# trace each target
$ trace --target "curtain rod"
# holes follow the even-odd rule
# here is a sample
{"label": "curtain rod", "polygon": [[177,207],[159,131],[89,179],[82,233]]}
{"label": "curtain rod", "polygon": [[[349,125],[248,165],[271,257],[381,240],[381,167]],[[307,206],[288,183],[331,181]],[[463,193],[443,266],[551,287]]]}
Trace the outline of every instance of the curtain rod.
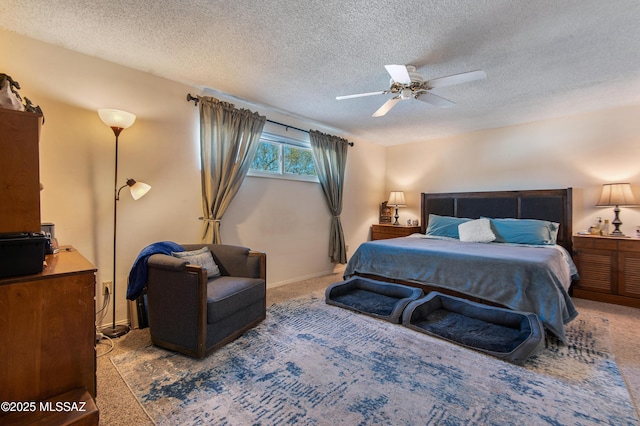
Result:
{"label": "curtain rod", "polygon": [[[309,134],[309,131],[307,130],[302,129],[289,125],[278,122],[272,120],[266,119],[266,121],[286,128],[287,129],[292,129],[300,131]],[[196,107],[199,103],[199,99],[200,98],[192,96],[189,92],[187,95],[187,102],[194,101]],[[348,142],[348,145],[352,147],[354,146],[354,142]]]}

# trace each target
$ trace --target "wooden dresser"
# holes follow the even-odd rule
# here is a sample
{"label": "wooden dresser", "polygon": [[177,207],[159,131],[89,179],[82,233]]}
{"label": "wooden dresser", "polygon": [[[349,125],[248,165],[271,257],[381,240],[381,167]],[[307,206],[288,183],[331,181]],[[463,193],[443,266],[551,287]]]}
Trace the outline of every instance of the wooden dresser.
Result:
{"label": "wooden dresser", "polygon": [[371,230],[371,240],[377,240],[393,238],[402,237],[408,236],[412,234],[421,232],[421,227],[419,226],[391,225],[393,224],[373,224]]}
{"label": "wooden dresser", "polygon": [[[96,268],[72,247],[62,247],[59,253],[46,256],[46,267],[42,273],[0,279],[0,402],[34,402],[39,409],[32,413],[0,412],[0,424],[10,419],[12,424],[19,424],[19,418],[30,417],[41,418],[49,413],[40,412],[40,402],[63,395],[76,395],[72,398],[86,398],[89,412],[68,414],[81,414],[85,417],[81,424],[97,424],[98,412],[93,399],[96,395],[95,276]],[[52,413],[58,420],[63,413]],[[65,420],[69,425],[74,422]]]}
{"label": "wooden dresser", "polygon": [[576,297],[640,308],[640,239],[636,238],[612,237],[585,235],[574,235],[573,240],[574,259],[581,279],[574,284],[572,295]]}
{"label": "wooden dresser", "polygon": [[0,108],[0,201],[0,233],[32,232],[36,233],[41,231],[40,202],[39,151],[39,139],[42,122],[42,115],[33,113],[9,110]]}

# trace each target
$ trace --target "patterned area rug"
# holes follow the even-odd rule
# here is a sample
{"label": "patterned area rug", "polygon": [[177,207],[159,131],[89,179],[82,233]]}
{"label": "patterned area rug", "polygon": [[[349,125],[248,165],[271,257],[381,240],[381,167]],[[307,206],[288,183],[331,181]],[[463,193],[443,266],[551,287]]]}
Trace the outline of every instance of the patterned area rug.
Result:
{"label": "patterned area rug", "polygon": [[611,353],[607,319],[581,315],[567,327],[569,345],[565,346],[549,338],[546,347],[521,367],[405,328],[326,304],[323,299],[313,297],[271,306],[262,324],[203,360],[196,360],[151,346],[113,357],[112,362],[152,420],[159,425],[272,425],[290,424],[333,425],[344,424],[443,425],[475,424],[482,425],[599,425],[603,424],[636,425],[638,421],[631,399]]}

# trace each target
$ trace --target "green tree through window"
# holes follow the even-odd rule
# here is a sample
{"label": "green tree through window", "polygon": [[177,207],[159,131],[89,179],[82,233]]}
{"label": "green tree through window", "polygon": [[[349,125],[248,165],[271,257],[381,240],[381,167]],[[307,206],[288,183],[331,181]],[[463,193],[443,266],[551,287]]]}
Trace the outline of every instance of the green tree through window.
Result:
{"label": "green tree through window", "polygon": [[257,150],[251,164],[249,174],[253,176],[274,177],[318,182],[313,159],[313,155],[308,141],[301,141],[267,133],[263,133]]}
{"label": "green tree through window", "polygon": [[284,172],[287,173],[310,176],[317,176],[314,164],[311,150],[308,149],[290,146],[284,146]]}
{"label": "green tree through window", "polygon": [[280,149],[279,145],[269,142],[261,141],[258,148],[251,165],[250,168],[256,170],[273,173],[280,173]]}

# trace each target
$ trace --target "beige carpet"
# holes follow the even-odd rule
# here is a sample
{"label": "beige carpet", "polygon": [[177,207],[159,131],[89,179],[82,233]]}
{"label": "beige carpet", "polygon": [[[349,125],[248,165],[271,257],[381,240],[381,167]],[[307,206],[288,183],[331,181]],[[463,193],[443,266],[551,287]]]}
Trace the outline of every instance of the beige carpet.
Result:
{"label": "beige carpet", "polygon": [[[113,350],[106,354],[111,345],[105,340],[98,345],[98,365],[97,372],[98,388],[97,403],[100,410],[100,425],[151,425],[152,423],[146,415],[113,366],[109,357],[149,345],[150,341],[148,329],[134,330],[121,338],[116,339]],[[574,299],[578,311],[609,318],[615,356],[619,368],[628,385],[637,409],[640,399],[640,345],[637,341],[637,331],[640,327],[640,310],[624,307],[579,299]],[[322,292],[331,283],[342,280],[339,273],[267,290],[267,306],[313,292]]]}

